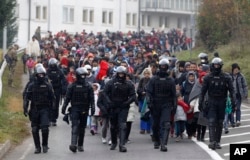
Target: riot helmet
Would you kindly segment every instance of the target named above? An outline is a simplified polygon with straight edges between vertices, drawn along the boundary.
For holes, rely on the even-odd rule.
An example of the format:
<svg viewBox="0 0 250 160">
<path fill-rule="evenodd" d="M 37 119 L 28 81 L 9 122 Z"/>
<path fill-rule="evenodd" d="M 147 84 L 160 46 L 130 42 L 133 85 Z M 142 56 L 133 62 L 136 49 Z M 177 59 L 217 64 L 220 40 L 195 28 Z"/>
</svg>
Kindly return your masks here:
<svg viewBox="0 0 250 160">
<path fill-rule="evenodd" d="M 222 70 L 223 63 L 221 58 L 216 57 L 215 59 L 214 57 L 211 63 L 211 71 L 216 74 L 222 73 L 221 72 L 221 68 Z"/>
<path fill-rule="evenodd" d="M 168 72 L 169 66 L 169 60 L 165 58 L 166 59 L 161 59 L 159 62 L 159 75 L 160 77 L 164 77 L 168 75 L 167 70 Z"/>
<path fill-rule="evenodd" d="M 58 60 L 55 58 L 50 58 L 49 62 L 48 63 L 50 68 L 55 68 L 53 69 L 57 68 L 57 64 Z"/>
<path fill-rule="evenodd" d="M 37 80 L 37 81 L 41 83 L 41 82 L 45 81 L 46 69 L 42 66 L 36 68 L 36 73 L 35 73 Z"/>
<path fill-rule="evenodd" d="M 92 70 L 92 67 L 91 66 L 87 64 L 87 65 L 84 66 L 84 67 L 88 72 L 88 74 L 90 74 Z"/>
<path fill-rule="evenodd" d="M 201 52 L 198 56 L 198 59 L 199 57 L 202 65 L 204 64 L 208 64 L 208 55 L 205 53 Z"/>
<path fill-rule="evenodd" d="M 87 78 L 88 73 L 87 69 L 83 67 L 80 67 L 76 69 L 76 75 L 77 81 L 81 82 L 81 83 L 85 82 L 86 76 Z"/>
<path fill-rule="evenodd" d="M 120 66 L 116 68 L 116 78 L 119 80 L 117 81 L 124 82 L 126 79 L 127 69 L 123 66 Z"/>
</svg>

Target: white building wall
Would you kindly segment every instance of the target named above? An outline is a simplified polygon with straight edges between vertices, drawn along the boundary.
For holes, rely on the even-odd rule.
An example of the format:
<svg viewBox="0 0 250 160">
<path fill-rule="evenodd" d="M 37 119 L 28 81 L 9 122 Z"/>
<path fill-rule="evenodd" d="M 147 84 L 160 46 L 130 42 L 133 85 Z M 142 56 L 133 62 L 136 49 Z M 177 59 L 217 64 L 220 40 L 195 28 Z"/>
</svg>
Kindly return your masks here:
<svg viewBox="0 0 250 160">
<path fill-rule="evenodd" d="M 132 15 L 136 14 L 138 20 L 139 13 L 138 10 L 138 0 L 17 0 L 18 8 L 19 6 L 18 22 L 19 26 L 18 39 L 18 44 L 25 47 L 28 41 L 34 34 L 37 27 L 40 26 L 41 28 L 42 36 L 46 35 L 49 29 L 54 34 L 61 30 L 68 30 L 66 31 L 73 34 L 76 32 L 80 33 L 84 28 L 88 32 L 93 31 L 94 33 L 99 32 L 105 32 L 107 28 L 108 30 L 113 32 L 118 30 L 123 32 L 132 31 L 138 31 L 138 21 L 136 21 L 136 24 L 132 24 Z M 152 28 L 161 29 L 159 26 L 159 15 L 168 15 L 168 23 L 170 25 L 163 30 L 167 31 L 173 28 L 177 28 L 177 21 L 178 17 L 181 17 L 181 29 L 182 29 L 190 24 L 190 18 L 186 15 L 157 12 L 141 12 L 141 15 L 146 14 L 151 15 L 151 26 L 142 26 L 140 27 L 146 31 L 151 31 Z M 67 7 L 65 6 L 74 8 L 74 22 L 68 23 L 63 22 L 63 7 Z M 83 9 L 92 10 L 94 11 L 93 23 L 83 22 Z M 103 11 L 112 12 L 113 14 L 113 19 L 112 24 L 102 24 L 102 15 Z M 36 19 L 36 6 L 40 6 L 42 11 L 42 7 L 47 7 L 47 15 L 46 20 L 42 18 L 43 11 L 40 12 L 41 19 Z M 29 1 L 31 2 L 31 12 L 30 31 L 30 35 L 29 32 L 28 22 L 29 20 Z M 127 13 L 131 13 L 131 19 L 130 26 L 126 24 Z"/>
</svg>

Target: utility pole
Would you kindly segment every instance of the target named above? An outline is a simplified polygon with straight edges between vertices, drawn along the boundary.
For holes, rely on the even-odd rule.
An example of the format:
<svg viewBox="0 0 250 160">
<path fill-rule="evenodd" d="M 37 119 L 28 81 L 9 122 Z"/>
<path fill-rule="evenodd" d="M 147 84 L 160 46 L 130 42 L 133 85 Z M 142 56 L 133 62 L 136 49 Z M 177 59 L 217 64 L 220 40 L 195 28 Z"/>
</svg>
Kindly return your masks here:
<svg viewBox="0 0 250 160">
<path fill-rule="evenodd" d="M 31 26 L 30 28 L 31 22 L 31 0 L 29 0 L 28 4 L 29 2 L 28 16 L 28 42 L 30 39 L 30 30 Z"/>
<path fill-rule="evenodd" d="M 141 36 L 140 32 L 141 28 L 141 0 L 138 0 L 138 29 L 139 39 Z"/>
</svg>

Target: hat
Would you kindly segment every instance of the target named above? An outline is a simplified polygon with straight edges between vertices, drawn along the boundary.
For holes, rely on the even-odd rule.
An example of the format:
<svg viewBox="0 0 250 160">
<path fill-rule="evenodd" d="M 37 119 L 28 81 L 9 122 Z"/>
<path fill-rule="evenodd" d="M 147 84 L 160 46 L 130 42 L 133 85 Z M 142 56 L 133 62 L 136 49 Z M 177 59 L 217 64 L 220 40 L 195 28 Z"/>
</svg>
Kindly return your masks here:
<svg viewBox="0 0 250 160">
<path fill-rule="evenodd" d="M 72 51 L 76 51 L 76 47 L 72 47 L 71 49 Z"/>
<path fill-rule="evenodd" d="M 217 52 L 215 52 L 214 55 L 214 57 L 219 57 L 219 53 Z"/>
<path fill-rule="evenodd" d="M 237 63 L 233 63 L 232 66 L 232 71 L 236 68 L 238 68 L 240 71 L 240 68 L 238 64 Z"/>
</svg>

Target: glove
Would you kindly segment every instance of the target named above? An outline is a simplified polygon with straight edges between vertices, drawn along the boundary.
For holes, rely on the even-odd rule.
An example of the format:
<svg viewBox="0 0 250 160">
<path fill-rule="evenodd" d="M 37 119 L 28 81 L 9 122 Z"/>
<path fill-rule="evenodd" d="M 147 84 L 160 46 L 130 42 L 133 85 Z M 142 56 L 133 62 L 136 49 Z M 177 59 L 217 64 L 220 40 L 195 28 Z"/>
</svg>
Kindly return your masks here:
<svg viewBox="0 0 250 160">
<path fill-rule="evenodd" d="M 95 112 L 95 108 L 93 107 L 91 107 L 91 116 L 93 116 Z"/>
<path fill-rule="evenodd" d="M 27 108 L 26 110 L 25 108 L 23 113 L 26 118 L 28 115 L 28 113 Z"/>
<path fill-rule="evenodd" d="M 122 105 L 122 108 L 125 108 L 129 107 L 130 103 L 126 102 L 125 101 Z"/>
<path fill-rule="evenodd" d="M 67 106 L 63 105 L 61 112 L 64 116 L 66 111 Z"/>
</svg>

